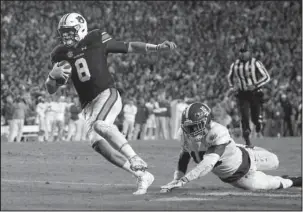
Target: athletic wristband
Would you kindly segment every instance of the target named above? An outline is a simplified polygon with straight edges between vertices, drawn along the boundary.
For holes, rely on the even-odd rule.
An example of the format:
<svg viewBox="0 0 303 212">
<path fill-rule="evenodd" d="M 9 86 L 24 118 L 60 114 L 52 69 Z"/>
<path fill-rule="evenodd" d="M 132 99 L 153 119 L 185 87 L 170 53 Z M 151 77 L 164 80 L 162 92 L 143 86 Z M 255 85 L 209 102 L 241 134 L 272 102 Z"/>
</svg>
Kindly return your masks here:
<svg viewBox="0 0 303 212">
<path fill-rule="evenodd" d="M 147 50 L 145 51 L 156 51 L 161 47 L 158 45 L 146 43 L 145 49 Z"/>
</svg>

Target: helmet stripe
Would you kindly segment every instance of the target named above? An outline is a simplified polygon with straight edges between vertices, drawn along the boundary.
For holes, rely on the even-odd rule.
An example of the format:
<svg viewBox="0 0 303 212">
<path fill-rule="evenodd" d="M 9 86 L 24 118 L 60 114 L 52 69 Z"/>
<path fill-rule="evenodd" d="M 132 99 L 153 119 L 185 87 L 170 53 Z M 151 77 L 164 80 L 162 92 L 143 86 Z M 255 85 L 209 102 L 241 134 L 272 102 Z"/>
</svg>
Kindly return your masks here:
<svg viewBox="0 0 303 212">
<path fill-rule="evenodd" d="M 185 116 L 187 120 L 188 118 L 190 108 L 193 104 L 193 103 L 189 105 L 186 109 L 186 116 Z"/>
<path fill-rule="evenodd" d="M 66 25 L 66 21 L 68 17 L 71 13 L 67 13 L 69 14 L 66 14 L 66 16 L 64 20 L 64 25 Z"/>
<path fill-rule="evenodd" d="M 67 15 L 66 13 L 61 19 L 60 22 L 60 26 L 62 26 L 64 22 L 65 18 Z"/>
<path fill-rule="evenodd" d="M 202 103 L 203 106 L 206 107 L 207 110 L 211 111 L 211 110 L 206 104 Z"/>
</svg>

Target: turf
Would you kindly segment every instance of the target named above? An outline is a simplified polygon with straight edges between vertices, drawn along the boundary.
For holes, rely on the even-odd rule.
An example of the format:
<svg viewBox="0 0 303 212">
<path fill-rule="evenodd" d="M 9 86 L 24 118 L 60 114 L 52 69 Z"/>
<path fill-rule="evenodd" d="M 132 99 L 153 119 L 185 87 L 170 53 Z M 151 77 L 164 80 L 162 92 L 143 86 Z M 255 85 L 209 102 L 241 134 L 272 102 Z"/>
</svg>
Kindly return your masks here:
<svg viewBox="0 0 303 212">
<path fill-rule="evenodd" d="M 126 172 L 111 165 L 95 152 L 88 143 L 63 142 L 49 143 L 11 143 L 1 142 L 1 210 L 302 210 L 302 190 L 293 188 L 266 192 L 252 192 L 244 191 L 223 183 L 212 174 L 191 183 L 185 187 L 168 194 L 159 194 L 160 186 L 172 180 L 172 176 L 178 159 L 179 147 L 178 141 L 172 140 L 165 141 L 158 140 L 156 141 L 131 141 L 132 147 L 148 162 L 150 171 L 154 174 L 156 178 L 147 195 L 139 196 L 132 195 L 136 188 L 135 179 Z M 266 173 L 277 175 L 301 175 L 301 159 L 302 142 L 301 138 L 266 138 L 253 140 L 254 144 L 269 149 L 278 155 L 281 164 L 277 170 Z"/>
</svg>

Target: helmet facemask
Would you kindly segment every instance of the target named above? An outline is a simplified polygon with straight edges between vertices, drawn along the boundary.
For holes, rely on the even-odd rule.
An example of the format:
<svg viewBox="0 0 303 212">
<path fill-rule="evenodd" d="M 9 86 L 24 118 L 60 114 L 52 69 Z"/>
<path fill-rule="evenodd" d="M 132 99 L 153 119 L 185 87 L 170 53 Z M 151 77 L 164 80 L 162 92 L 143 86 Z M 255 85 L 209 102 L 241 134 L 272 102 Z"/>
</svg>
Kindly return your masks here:
<svg viewBox="0 0 303 212">
<path fill-rule="evenodd" d="M 191 138 L 197 141 L 201 140 L 207 133 L 207 127 L 208 117 L 204 116 L 200 121 L 188 123 L 185 121 L 181 126 L 185 134 Z"/>
<path fill-rule="evenodd" d="M 73 46 L 80 41 L 80 39 L 76 30 L 74 27 L 61 27 L 58 31 L 61 39 L 64 45 L 69 46 Z"/>
<path fill-rule="evenodd" d="M 211 109 L 205 104 L 201 103 L 197 102 L 199 103 L 193 103 L 184 110 L 182 115 L 181 122 L 181 127 L 185 135 L 186 135 L 197 142 L 200 142 L 203 137 L 205 137 L 208 132 L 210 126 L 211 116 Z"/>
</svg>

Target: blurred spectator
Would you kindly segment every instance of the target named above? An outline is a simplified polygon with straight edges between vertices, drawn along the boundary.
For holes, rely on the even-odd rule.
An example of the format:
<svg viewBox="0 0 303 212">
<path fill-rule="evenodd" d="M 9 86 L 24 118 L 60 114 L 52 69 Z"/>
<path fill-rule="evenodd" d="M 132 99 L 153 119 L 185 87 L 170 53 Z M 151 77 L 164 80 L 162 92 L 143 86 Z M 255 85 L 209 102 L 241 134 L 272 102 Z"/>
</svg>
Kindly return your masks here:
<svg viewBox="0 0 303 212">
<path fill-rule="evenodd" d="M 159 107 L 158 102 L 156 102 L 154 98 L 151 98 L 150 101 L 145 104 L 149 112 L 149 114 L 146 125 L 146 130 L 145 139 L 149 140 L 149 139 L 153 140 L 156 139 L 157 132 L 155 131 L 157 130 L 156 119 L 154 112 L 154 108 L 155 109 Z"/>
<path fill-rule="evenodd" d="M 46 107 L 46 128 L 47 132 L 48 133 L 44 134 L 49 136 L 45 139 L 49 142 L 52 142 L 53 136 L 52 128 L 55 118 L 55 111 L 56 103 L 53 99 L 56 97 L 54 96 L 50 96 L 47 98 Z"/>
<path fill-rule="evenodd" d="M 81 109 L 78 97 L 75 97 L 74 96 L 72 105 L 68 106 L 66 111 L 68 114 L 68 134 L 65 140 L 69 142 L 70 141 L 79 141 L 83 138 L 85 138 L 85 136 L 83 136 L 83 133 L 87 133 L 84 130 L 84 126 L 83 128 L 84 123 L 82 119 L 80 119 L 79 114 L 81 113 Z"/>
<path fill-rule="evenodd" d="M 284 118 L 283 109 L 281 104 L 279 101 L 275 106 L 271 101 L 267 106 L 265 112 L 266 121 L 265 123 L 264 130 L 264 134 L 265 136 L 274 137 L 278 137 L 282 136 L 283 132 L 283 116 Z"/>
<path fill-rule="evenodd" d="M 72 1 L 23 1 L 3 1 L 1 5 L 1 98 L 4 108 L 7 103 L 6 96 L 11 95 L 14 100 L 24 92 L 22 86 L 31 94 L 32 104 L 36 103 L 36 98 L 45 92 L 44 82 L 50 69 L 49 55 L 53 48 L 58 44 L 56 28 L 60 17 L 69 9 L 80 12 L 87 19 L 89 29 L 99 28 L 106 31 L 118 40 L 130 41 L 135 40 L 158 43 L 165 39 L 175 41 L 179 48 L 175 54 L 152 54 L 146 55 L 128 54 L 124 55 L 116 54 L 109 55 L 108 59 L 110 68 L 125 98 L 143 96 L 148 100 L 153 96 L 157 96 L 159 89 L 164 91 L 175 100 L 198 95 L 211 102 L 218 102 L 224 96 L 227 89 L 224 77 L 228 68 L 225 64 L 230 64 L 235 58 L 233 45 L 243 38 L 247 39 L 254 48 L 253 55 L 262 60 L 269 71 L 272 78 L 276 83 L 268 93 L 269 100 L 275 104 L 279 103 L 278 91 L 290 91 L 292 95 L 288 96 L 292 102 L 296 99 L 302 102 L 302 93 L 300 79 L 302 67 L 302 34 L 301 5 L 299 1 L 280 2 L 266 1 L 201 1 L 197 2 L 185 1 L 167 1 L 159 6 L 159 2 L 142 1 L 138 2 L 129 1 L 125 2 L 103 2 L 99 4 L 94 1 L 76 4 Z M 66 86 L 58 91 L 58 95 L 71 96 L 75 94 L 73 87 L 69 81 Z M 29 114 L 35 110 L 35 105 L 29 105 Z M 172 111 L 172 119 L 176 120 Z M 117 119 L 116 124 L 121 125 Z M 105 21 L 100 21 L 103 16 Z M 295 108 L 300 104 L 296 103 Z"/>
<path fill-rule="evenodd" d="M 293 130 L 293 126 L 291 118 L 292 118 L 293 112 L 293 108 L 289 99 L 286 95 L 287 94 L 282 94 L 280 99 L 281 105 L 283 109 L 283 136 L 292 136 L 294 135 Z"/>
<path fill-rule="evenodd" d="M 54 116 L 51 129 L 50 141 L 52 142 L 57 140 L 58 141 L 63 140 L 64 135 L 65 123 L 65 113 L 67 105 L 66 101 L 65 103 L 65 97 L 63 96 L 59 96 L 61 97 L 57 97 L 57 101 L 52 102 L 52 108 Z"/>
<path fill-rule="evenodd" d="M 155 108 L 153 111 L 155 115 L 156 125 L 156 133 L 157 131 L 156 137 L 157 139 L 161 139 L 168 140 L 170 137 L 170 129 L 169 125 L 170 111 L 170 106 L 169 102 L 165 99 L 165 93 L 160 93 L 162 94 L 158 95 L 158 103 L 157 107 L 159 108 Z"/>
<path fill-rule="evenodd" d="M 226 109 L 223 107 L 221 103 L 217 103 L 215 107 L 212 108 L 213 118 L 214 116 L 214 121 L 215 121 L 223 125 L 224 126 L 229 128 L 230 124 L 231 124 L 232 120 L 231 116 L 227 113 Z"/>
<path fill-rule="evenodd" d="M 142 97 L 139 99 L 139 103 L 137 106 L 137 112 L 135 118 L 135 127 L 133 135 L 133 140 L 137 140 L 139 135 L 139 138 L 143 140 L 145 140 L 144 139 L 146 132 L 146 125 L 147 119 L 149 114 L 148 109 L 145 105 L 145 102 L 143 98 Z M 139 132 L 140 133 L 140 137 L 139 134 Z"/>
<path fill-rule="evenodd" d="M 47 141 L 48 139 L 48 132 L 46 122 L 46 117 L 47 103 L 46 105 L 45 100 L 41 95 L 38 99 L 38 103 L 36 107 L 36 111 L 38 120 L 39 128 L 39 134 L 38 139 L 40 142 Z"/>
<path fill-rule="evenodd" d="M 134 127 L 135 121 L 135 117 L 137 112 L 137 108 L 134 103 L 134 100 L 130 100 L 124 105 L 123 110 L 124 118 L 123 123 L 123 127 L 122 132 L 125 136 L 127 139 L 131 139 L 133 134 Z"/>
<path fill-rule="evenodd" d="M 8 95 L 6 98 L 6 104 L 4 104 L 3 112 L 5 123 L 11 126 L 11 121 L 13 117 L 14 108 L 13 105 L 13 100 L 11 95 Z"/>
<path fill-rule="evenodd" d="M 181 122 L 182 112 L 189 106 L 189 102 L 188 102 L 184 100 L 179 99 L 174 101 L 174 107 L 172 107 L 172 114 L 171 118 L 173 121 L 172 129 L 172 133 L 173 139 L 176 139 L 177 134 L 179 129 L 181 126 Z"/>
<path fill-rule="evenodd" d="M 302 134 L 302 104 L 301 102 L 297 108 L 295 118 L 295 135 L 297 136 L 301 136 Z"/>
<path fill-rule="evenodd" d="M 25 116 L 26 113 L 28 109 L 28 105 L 27 107 L 26 102 L 23 98 L 20 97 L 17 97 L 13 104 L 13 114 L 10 127 L 9 129 L 9 133 L 8 142 L 14 142 L 15 138 L 17 143 L 21 142 L 22 135 L 23 131 Z"/>
</svg>

